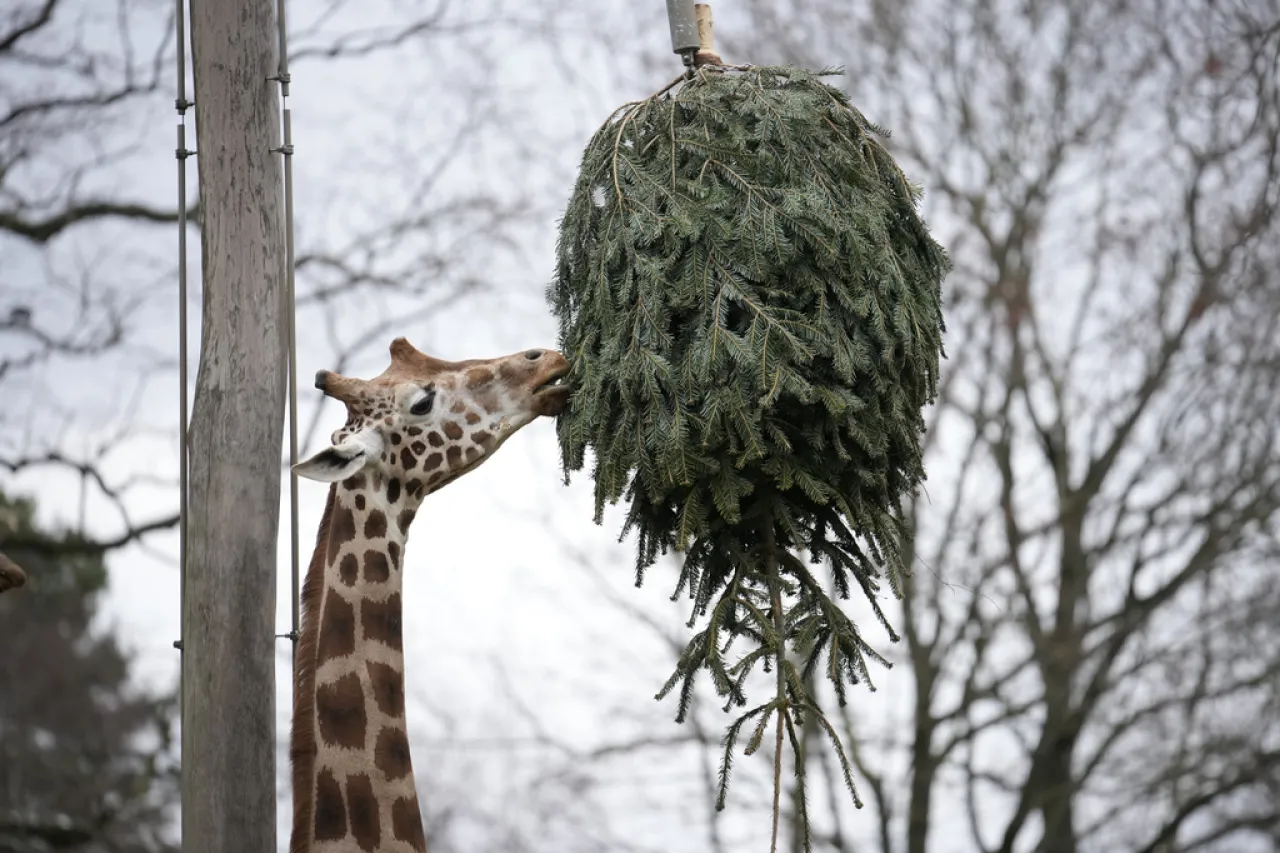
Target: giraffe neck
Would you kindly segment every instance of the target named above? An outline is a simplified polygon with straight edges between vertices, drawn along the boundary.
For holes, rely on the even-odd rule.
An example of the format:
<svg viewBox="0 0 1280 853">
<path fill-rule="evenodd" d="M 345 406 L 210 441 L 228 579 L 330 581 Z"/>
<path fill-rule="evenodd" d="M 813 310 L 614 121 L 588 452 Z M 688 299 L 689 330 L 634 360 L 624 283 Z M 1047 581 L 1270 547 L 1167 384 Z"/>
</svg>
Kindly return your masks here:
<svg viewBox="0 0 1280 853">
<path fill-rule="evenodd" d="M 390 506 L 381 487 L 366 489 L 363 476 L 333 485 L 302 594 L 303 622 L 296 669 L 294 718 L 291 745 L 295 817 L 289 853 L 355 853 L 421 853 L 426 846 L 407 740 L 401 624 L 402 600 L 401 558 L 413 512 L 402 500 Z"/>
</svg>

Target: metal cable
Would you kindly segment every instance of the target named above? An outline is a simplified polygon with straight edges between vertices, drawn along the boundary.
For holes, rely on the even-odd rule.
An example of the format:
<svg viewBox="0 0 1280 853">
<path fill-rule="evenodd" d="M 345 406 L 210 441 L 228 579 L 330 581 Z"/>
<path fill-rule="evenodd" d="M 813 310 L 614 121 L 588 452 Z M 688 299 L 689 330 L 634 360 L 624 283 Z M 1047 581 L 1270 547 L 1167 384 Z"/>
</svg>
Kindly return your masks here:
<svg viewBox="0 0 1280 853">
<path fill-rule="evenodd" d="M 295 265 L 291 110 L 287 107 L 291 81 L 288 65 L 286 0 L 277 0 L 278 48 L 278 72 L 273 78 L 280 84 L 282 111 L 282 145 L 277 151 L 283 155 L 283 183 L 285 214 L 287 359 L 289 423 L 289 455 L 291 606 L 291 631 L 286 635 L 292 641 L 294 668 L 296 674 L 296 656 L 299 637 L 300 567 L 298 511 L 298 477 L 292 470 L 298 459 L 297 379 L 296 352 Z"/>
<path fill-rule="evenodd" d="M 195 104 L 186 98 L 186 41 L 185 0 L 175 0 L 176 52 L 176 93 L 175 106 L 178 114 L 176 155 L 177 163 L 178 244 L 179 403 L 180 407 L 179 463 L 180 477 L 179 550 L 180 573 L 179 578 L 179 638 L 173 645 L 179 652 L 179 724 L 185 729 L 185 680 L 183 675 L 186 582 L 188 562 L 188 474 L 189 470 L 188 379 L 188 321 L 187 314 L 188 292 L 187 269 L 187 201 L 186 160 L 197 152 L 186 147 L 186 110 Z M 181 737 L 178 742 L 179 773 L 184 772 Z"/>
</svg>

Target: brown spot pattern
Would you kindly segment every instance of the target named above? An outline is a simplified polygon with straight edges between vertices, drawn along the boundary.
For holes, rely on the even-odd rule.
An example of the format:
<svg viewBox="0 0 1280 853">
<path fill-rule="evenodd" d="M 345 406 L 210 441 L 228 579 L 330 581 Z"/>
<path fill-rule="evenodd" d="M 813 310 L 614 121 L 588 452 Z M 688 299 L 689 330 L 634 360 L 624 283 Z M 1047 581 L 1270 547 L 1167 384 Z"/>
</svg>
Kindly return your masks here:
<svg viewBox="0 0 1280 853">
<path fill-rule="evenodd" d="M 362 494 L 357 494 L 354 500 L 355 506 L 358 511 L 363 511 L 366 506 L 366 497 Z"/>
<path fill-rule="evenodd" d="M 421 455 L 426 452 L 426 445 L 420 441 L 415 441 L 410 445 L 410 449 L 417 455 Z"/>
<path fill-rule="evenodd" d="M 419 479 L 412 479 L 406 485 L 406 490 L 408 494 L 414 497 L 418 497 L 422 494 L 423 484 Z"/>
<path fill-rule="evenodd" d="M 365 743 L 366 718 L 363 693 L 358 675 L 351 673 L 328 685 L 318 686 L 316 693 L 316 710 L 320 733 L 324 743 L 351 748 L 362 748 Z"/>
<path fill-rule="evenodd" d="M 365 478 L 363 474 L 356 474 L 343 481 L 343 486 L 347 489 L 353 491 L 359 491 L 365 489 Z"/>
<path fill-rule="evenodd" d="M 399 513 L 397 520 L 398 526 L 402 533 L 407 533 L 409 527 L 414 519 L 416 514 L 414 510 L 407 509 Z M 415 479 L 414 483 L 420 488 L 420 484 Z"/>
<path fill-rule="evenodd" d="M 472 411 L 468 411 L 464 417 L 468 425 L 474 425 L 480 422 L 482 418 L 479 413 Z"/>
<path fill-rule="evenodd" d="M 316 841 L 333 841 L 340 840 L 346 836 L 346 817 L 345 808 L 339 783 L 329 770 L 325 769 L 320 771 L 317 779 L 314 809 L 314 837 Z"/>
<path fill-rule="evenodd" d="M 431 471 L 439 467 L 443 462 L 443 456 L 439 453 L 432 453 L 424 459 L 422 467 L 424 471 Z"/>
<path fill-rule="evenodd" d="M 369 515 L 366 520 L 364 528 L 364 536 L 368 539 L 378 539 L 384 537 L 387 531 L 387 524 L 385 515 L 382 511 L 374 509 Z"/>
<path fill-rule="evenodd" d="M 386 554 L 376 550 L 367 550 L 364 555 L 363 561 L 365 581 L 369 583 L 381 583 L 387 581 L 390 573 Z M 363 606 L 366 610 L 370 604 L 366 601 Z"/>
<path fill-rule="evenodd" d="M 456 414 L 460 414 L 466 411 L 467 406 L 465 402 L 459 400 L 450 407 L 450 412 Z"/>
<path fill-rule="evenodd" d="M 450 467 L 455 466 L 460 462 L 462 450 L 458 445 L 453 445 L 446 450 L 446 457 Z"/>
<path fill-rule="evenodd" d="M 352 836 L 362 850 L 373 851 L 378 847 L 381 839 L 378 805 L 373 792 L 372 782 L 367 774 L 348 775 L 346 782 L 348 813 Z"/>
<path fill-rule="evenodd" d="M 331 564 L 334 560 L 341 546 L 352 539 L 355 534 L 355 520 L 352 511 L 341 503 L 336 503 L 332 514 L 327 561 Z"/>
<path fill-rule="evenodd" d="M 405 471 L 411 471 L 415 466 L 417 460 L 413 453 L 408 448 L 404 448 L 401 452 L 401 464 Z"/>
<path fill-rule="evenodd" d="M 325 601 L 320 621 L 316 660 L 318 665 L 330 660 L 348 655 L 355 651 L 355 608 L 334 591 L 330 590 L 324 594 Z"/>
<path fill-rule="evenodd" d="M 411 763 L 409 746 L 405 732 L 399 728 L 385 727 L 378 735 L 374 755 L 375 764 L 385 775 L 389 782 L 406 777 L 411 771 Z"/>
<path fill-rule="evenodd" d="M 455 441 L 461 439 L 463 434 L 463 429 L 456 421 L 449 421 L 444 424 L 443 429 L 446 436 L 451 440 Z"/>
<path fill-rule="evenodd" d="M 443 437 L 438 433 L 433 431 L 427 435 L 428 441 L 432 447 L 441 447 L 444 443 Z"/>
<path fill-rule="evenodd" d="M 400 547 L 398 543 L 394 542 L 387 542 L 387 553 L 390 560 L 390 565 L 393 570 L 398 570 L 400 567 Z"/>
<path fill-rule="evenodd" d="M 365 639 L 381 642 L 393 649 L 398 651 L 402 649 L 401 595 L 396 593 L 387 598 L 385 602 L 364 601 L 362 607 L 362 625 Z"/>
<path fill-rule="evenodd" d="M 471 434 L 471 440 L 477 444 L 484 445 L 488 443 L 493 437 L 489 432 L 482 430 Z"/>
<path fill-rule="evenodd" d="M 348 586 L 352 586 L 357 582 L 359 571 L 359 562 L 354 554 L 348 553 L 342 559 L 339 565 L 339 570 L 341 581 Z"/>
<path fill-rule="evenodd" d="M 387 499 L 389 504 L 395 504 L 399 500 L 401 489 L 401 484 L 398 478 L 392 477 L 389 481 L 387 489 Z"/>
<path fill-rule="evenodd" d="M 392 445 L 398 445 L 402 442 L 402 437 L 400 433 L 396 432 L 392 432 L 390 438 Z"/>
<path fill-rule="evenodd" d="M 393 803 L 391 811 L 392 830 L 394 837 L 398 840 L 409 843 L 414 850 L 425 853 L 426 847 L 419 804 L 415 799 L 399 798 Z"/>
<path fill-rule="evenodd" d="M 468 383 L 473 386 L 492 381 L 494 377 L 493 371 L 485 367 L 476 367 L 468 370 L 467 375 Z"/>
<path fill-rule="evenodd" d="M 366 666 L 370 682 L 371 693 L 377 706 L 382 713 L 394 717 L 403 717 L 405 709 L 402 675 L 394 668 L 386 664 L 375 662 L 367 662 Z"/>
<path fill-rule="evenodd" d="M 407 435 L 414 437 L 418 436 L 422 434 L 421 428 L 414 426 L 410 426 L 406 431 Z"/>
</svg>

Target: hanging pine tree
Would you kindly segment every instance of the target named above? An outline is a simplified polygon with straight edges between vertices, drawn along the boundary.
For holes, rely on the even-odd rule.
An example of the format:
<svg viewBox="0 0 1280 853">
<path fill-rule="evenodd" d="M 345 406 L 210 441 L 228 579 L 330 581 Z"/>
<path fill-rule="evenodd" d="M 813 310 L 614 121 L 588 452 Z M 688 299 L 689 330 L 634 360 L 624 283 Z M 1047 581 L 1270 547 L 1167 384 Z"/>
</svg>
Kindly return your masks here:
<svg viewBox="0 0 1280 853">
<path fill-rule="evenodd" d="M 627 502 L 626 529 L 638 533 L 637 580 L 669 548 L 684 553 L 675 591 L 693 599 L 692 623 L 704 618 L 660 696 L 678 687 L 680 719 L 684 717 L 696 673 L 704 669 L 729 705 L 747 706 L 744 680 L 761 663 L 776 674 L 776 695 L 735 719 L 726 738 L 721 805 L 735 742 L 749 722 L 748 753 L 760 745 L 770 718 L 798 752 L 799 717 L 810 712 L 843 750 L 805 685 L 813 673 L 825 674 L 844 703 L 847 685 L 867 679 L 867 659 L 881 660 L 834 600 L 860 589 L 895 640 L 875 597 L 884 579 L 897 592 L 903 524 L 899 502 L 922 481 L 922 409 L 934 396 L 942 344 L 940 286 L 949 262 L 917 213 L 918 194 L 879 141 L 882 134 L 819 74 L 791 67 L 756 67 L 737 70 L 698 69 L 674 90 L 623 107 L 591 138 L 560 229 L 557 276 L 548 292 L 561 325 L 561 347 L 573 364 L 574 397 L 557 425 L 566 473 L 581 470 L 592 450 L 597 524 L 606 503 Z M 736 638 L 736 661 L 725 655 L 728 642 Z"/>
</svg>

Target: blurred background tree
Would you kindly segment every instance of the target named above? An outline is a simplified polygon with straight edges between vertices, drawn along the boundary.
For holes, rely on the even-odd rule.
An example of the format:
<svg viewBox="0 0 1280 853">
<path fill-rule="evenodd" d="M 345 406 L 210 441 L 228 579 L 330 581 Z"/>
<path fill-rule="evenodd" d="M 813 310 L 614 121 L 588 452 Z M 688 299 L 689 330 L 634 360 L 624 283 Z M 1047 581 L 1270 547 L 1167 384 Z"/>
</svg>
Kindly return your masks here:
<svg viewBox="0 0 1280 853">
<path fill-rule="evenodd" d="M 0 664 L 0 850 L 4 853 L 43 853 L 47 851 L 154 853 L 176 849 L 170 822 L 177 799 L 176 770 L 170 752 L 175 698 L 143 692 L 130 678 L 130 654 L 101 616 L 99 605 L 109 578 L 102 554 L 77 553 L 83 544 L 75 535 L 37 529 L 31 503 L 0 494 L 0 543 L 16 537 L 42 546 L 9 548 L 9 554 L 30 576 L 27 585 L 0 598 L 0 621 L 4 634 Z"/>
</svg>

